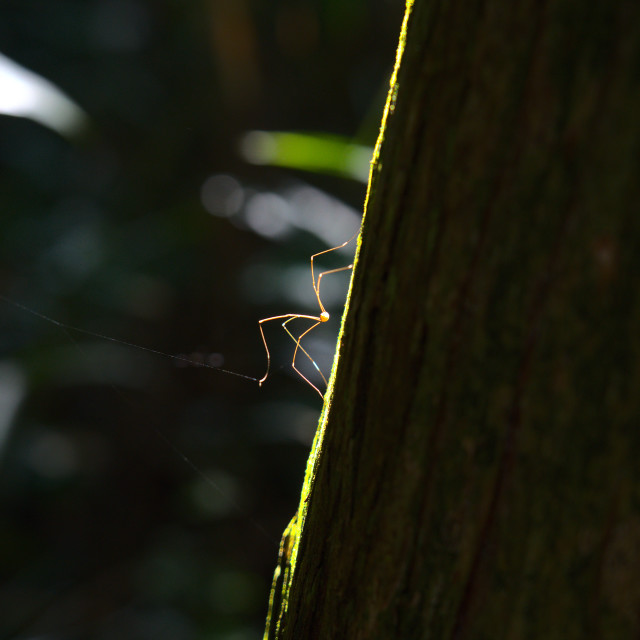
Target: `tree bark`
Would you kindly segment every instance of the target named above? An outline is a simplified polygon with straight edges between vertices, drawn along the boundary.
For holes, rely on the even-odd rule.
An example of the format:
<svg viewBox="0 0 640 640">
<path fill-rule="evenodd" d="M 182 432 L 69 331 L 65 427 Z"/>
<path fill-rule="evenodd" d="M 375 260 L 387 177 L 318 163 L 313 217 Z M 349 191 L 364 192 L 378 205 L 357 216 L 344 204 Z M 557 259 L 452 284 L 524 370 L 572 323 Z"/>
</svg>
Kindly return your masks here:
<svg viewBox="0 0 640 640">
<path fill-rule="evenodd" d="M 266 637 L 282 639 L 497 638 L 637 638 L 640 634 L 640 337 L 640 4 L 613 0 L 524 2 L 409 0 L 390 95 L 374 160 L 364 222 L 339 349 L 298 512 L 284 540 Z"/>
</svg>

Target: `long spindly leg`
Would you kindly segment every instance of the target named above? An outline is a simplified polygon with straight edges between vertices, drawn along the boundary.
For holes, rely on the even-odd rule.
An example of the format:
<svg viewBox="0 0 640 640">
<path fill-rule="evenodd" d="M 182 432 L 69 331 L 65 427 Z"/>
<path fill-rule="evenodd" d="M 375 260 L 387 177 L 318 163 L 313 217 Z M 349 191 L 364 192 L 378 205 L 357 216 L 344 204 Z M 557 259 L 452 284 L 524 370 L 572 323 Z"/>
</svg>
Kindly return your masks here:
<svg viewBox="0 0 640 640">
<path fill-rule="evenodd" d="M 351 264 L 346 266 L 322 272 L 318 276 L 317 282 L 315 284 L 315 290 L 316 296 L 320 305 L 321 313 L 327 313 L 321 301 L 320 294 L 320 287 L 321 281 L 323 276 L 349 270 L 353 268 L 353 264 Z"/>
<path fill-rule="evenodd" d="M 315 389 L 322 398 L 324 398 L 324 394 L 296 367 L 296 359 L 298 351 L 301 350 L 308 357 L 320 374 L 326 386 L 327 384 L 327 380 L 318 366 L 301 344 L 300 345 L 302 338 L 324 321 L 320 318 L 317 319 L 318 321 L 308 328 L 296 339 L 286 326 L 286 324 L 295 318 L 289 318 L 282 325 L 285 330 L 296 343 L 292 361 L 292 367 L 309 385 Z"/>
<path fill-rule="evenodd" d="M 359 230 L 350 238 L 341 244 L 331 248 L 326 249 L 311 256 L 310 260 L 311 266 L 311 271 L 313 288 L 322 314 L 326 312 L 321 300 L 319 291 L 321 278 L 325 275 L 350 269 L 354 266 L 352 264 L 347 266 L 332 270 L 323 272 L 319 275 L 316 281 L 314 270 L 314 260 L 319 256 L 341 249 L 347 245 L 359 234 Z"/>
<path fill-rule="evenodd" d="M 289 320 L 297 318 L 312 320 L 318 324 L 323 321 L 320 317 L 307 315 L 290 313 L 266 318 L 259 320 L 258 323 L 260 331 L 267 357 L 267 368 L 265 374 L 258 382 L 260 387 L 266 380 L 270 371 L 270 354 L 262 325 L 265 323 L 276 320 L 289 319 Z M 313 384 L 312 386 L 317 389 Z M 294 355 L 294 361 L 295 359 L 295 353 Z"/>
<path fill-rule="evenodd" d="M 298 349 L 303 352 L 318 372 L 322 378 L 326 386 L 327 385 L 327 381 L 322 371 L 318 365 L 312 357 L 300 343 L 300 339 L 306 334 L 320 324 L 320 322 L 315 323 L 314 325 L 310 327 L 298 338 L 296 338 L 286 325 L 295 318 L 290 318 L 283 323 L 282 327 L 291 338 L 296 345 L 296 349 Z M 294 360 L 296 355 L 294 351 Z"/>
</svg>

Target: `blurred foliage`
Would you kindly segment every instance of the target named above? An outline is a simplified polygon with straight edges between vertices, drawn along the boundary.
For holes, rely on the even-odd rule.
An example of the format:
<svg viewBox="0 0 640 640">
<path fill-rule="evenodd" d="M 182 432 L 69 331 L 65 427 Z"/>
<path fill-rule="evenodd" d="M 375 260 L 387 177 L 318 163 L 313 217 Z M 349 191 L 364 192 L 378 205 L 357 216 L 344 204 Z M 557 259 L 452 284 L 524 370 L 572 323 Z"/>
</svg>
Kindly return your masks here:
<svg viewBox="0 0 640 640">
<path fill-rule="evenodd" d="M 321 131 L 369 146 L 374 142 L 403 8 L 401 0 L 339 0 L 272 2 L 264 0 L 60 0 L 5 0 L 0 6 L 0 53 L 61 89 L 87 115 L 82 127 L 60 133 L 28 118 L 0 116 L 0 294 L 60 322 L 168 354 L 185 354 L 254 378 L 264 374 L 265 356 L 257 327 L 258 318 L 295 311 L 315 313 L 308 256 L 347 239 L 357 225 L 365 187 L 355 180 L 249 164 L 237 151 L 247 131 Z M 292 341 L 275 326 L 269 328 L 274 374 L 265 385 L 209 369 L 177 366 L 174 360 L 67 329 L 0 300 L 0 638 L 245 639 L 261 637 L 279 536 L 295 510 L 306 457 L 320 407 L 318 395 L 291 371 Z M 335 136 L 324 141 L 296 139 L 298 158 L 317 158 L 315 168 L 336 162 Z M 325 372 L 329 370 L 337 323 L 328 323 L 305 343 Z M 323 280 L 323 296 L 330 311 L 341 309 L 348 275 Z M 329 268 L 349 263 L 349 255 L 335 253 L 322 262 Z"/>
<path fill-rule="evenodd" d="M 324 134 L 252 131 L 244 136 L 241 143 L 241 151 L 244 158 L 256 164 L 263 164 L 337 175 L 368 183 L 369 166 L 373 151 L 371 147 L 356 144 L 345 138 Z"/>
</svg>

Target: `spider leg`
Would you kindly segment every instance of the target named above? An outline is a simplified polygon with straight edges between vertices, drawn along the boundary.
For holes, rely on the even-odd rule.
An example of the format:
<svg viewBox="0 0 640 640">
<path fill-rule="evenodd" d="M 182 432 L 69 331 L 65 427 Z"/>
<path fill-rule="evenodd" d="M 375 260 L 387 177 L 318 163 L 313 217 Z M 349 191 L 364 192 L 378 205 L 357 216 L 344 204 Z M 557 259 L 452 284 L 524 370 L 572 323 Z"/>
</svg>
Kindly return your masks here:
<svg viewBox="0 0 640 640">
<path fill-rule="evenodd" d="M 316 318 L 317 322 L 308 328 L 296 339 L 286 326 L 287 323 L 295 318 L 290 318 L 282 324 L 284 329 L 294 341 L 296 343 L 296 347 L 294 351 L 292 362 L 292 367 L 309 385 L 315 389 L 322 398 L 324 398 L 324 394 L 296 367 L 296 359 L 298 351 L 301 350 L 313 364 L 320 374 L 326 386 L 327 384 L 327 380 L 315 361 L 313 359 L 300 343 L 303 337 L 306 335 L 322 322 L 319 318 Z"/>
<path fill-rule="evenodd" d="M 321 301 L 319 293 L 320 281 L 323 275 L 338 272 L 352 268 L 353 265 L 320 273 L 317 280 L 316 280 L 314 272 L 314 259 L 320 256 L 333 251 L 341 249 L 347 245 L 355 238 L 359 235 L 360 231 L 359 229 L 351 238 L 339 245 L 328 249 L 326 249 L 311 256 L 310 260 L 311 266 L 311 271 L 313 287 L 321 312 L 325 312 L 325 309 Z"/>
<path fill-rule="evenodd" d="M 315 290 L 316 296 L 320 305 L 321 312 L 325 312 L 325 309 L 321 301 L 320 296 L 320 288 L 321 280 L 323 276 L 349 270 L 353 268 L 353 264 L 351 264 L 346 266 L 326 271 L 320 273 L 317 280 Z"/>
<path fill-rule="evenodd" d="M 284 322 L 282 326 L 287 333 L 292 339 L 296 345 L 296 350 L 301 350 L 309 360 L 311 362 L 322 378 L 326 386 L 327 381 L 322 371 L 318 365 L 309 353 L 305 349 L 300 342 L 301 338 L 314 328 L 321 322 L 318 322 L 309 328 L 298 338 L 293 335 L 286 325 L 293 318 Z M 295 357 L 295 351 L 294 354 Z"/>
<path fill-rule="evenodd" d="M 267 368 L 265 374 L 258 382 L 260 387 L 265 382 L 269 375 L 270 369 L 270 354 L 262 325 L 265 323 L 276 320 L 300 318 L 312 320 L 320 323 L 319 317 L 300 314 L 294 314 L 290 313 L 266 318 L 259 320 L 258 324 L 267 357 Z"/>
</svg>

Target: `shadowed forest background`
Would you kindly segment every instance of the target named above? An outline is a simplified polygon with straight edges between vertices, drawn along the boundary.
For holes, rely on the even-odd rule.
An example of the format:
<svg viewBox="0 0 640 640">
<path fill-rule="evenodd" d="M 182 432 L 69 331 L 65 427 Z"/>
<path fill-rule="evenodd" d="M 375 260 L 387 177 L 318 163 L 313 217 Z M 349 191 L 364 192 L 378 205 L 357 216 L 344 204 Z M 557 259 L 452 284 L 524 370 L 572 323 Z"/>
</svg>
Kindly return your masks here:
<svg viewBox="0 0 640 640">
<path fill-rule="evenodd" d="M 309 255 L 345 241 L 358 226 L 368 166 L 367 148 L 375 142 L 404 5 L 400 0 L 291 2 L 216 0 L 190 2 L 115 0 L 50 2 L 14 0 L 0 6 L 0 54 L 58 86 L 83 112 L 58 130 L 29 118 L 0 115 L 0 294 L 58 321 L 169 354 L 184 354 L 253 378 L 262 377 L 266 362 L 257 319 L 288 312 L 317 313 L 309 270 Z M 57 326 L 0 300 L 0 638 L 243 639 L 261 638 L 279 537 L 295 510 L 305 463 L 321 403 L 316 393 L 290 369 L 293 345 L 276 323 L 267 331 L 273 358 L 272 376 L 265 385 L 209 369 L 176 366 L 175 361 Z M 323 280 L 323 298 L 335 321 L 310 336 L 305 345 L 328 374 L 349 273 Z M 266 137 L 256 131 L 321 132 L 327 140 Z M 350 253 L 335 254 L 323 262 L 328 269 L 350 263 Z M 357 143 L 351 163 L 345 163 L 346 148 L 331 135 Z"/>
</svg>

